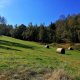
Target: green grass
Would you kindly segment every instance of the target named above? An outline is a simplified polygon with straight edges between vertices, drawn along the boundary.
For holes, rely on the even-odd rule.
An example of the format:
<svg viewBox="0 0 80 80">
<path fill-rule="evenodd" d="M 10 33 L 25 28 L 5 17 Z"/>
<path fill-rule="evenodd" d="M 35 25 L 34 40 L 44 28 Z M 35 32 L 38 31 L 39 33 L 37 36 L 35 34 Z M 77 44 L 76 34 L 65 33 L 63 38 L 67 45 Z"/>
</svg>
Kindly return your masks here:
<svg viewBox="0 0 80 80">
<path fill-rule="evenodd" d="M 44 45 L 42 45 L 38 43 L 34 42 L 24 41 L 8 37 L 4 36 L 0 36 L 0 71 L 8 70 L 6 71 L 11 70 L 18 69 L 22 67 L 25 69 L 25 68 L 28 69 L 36 70 L 38 72 L 45 69 L 51 69 L 64 68 L 69 74 L 74 75 L 80 74 L 80 51 L 75 50 L 71 51 L 66 50 L 66 54 L 63 55 L 56 53 L 56 47 L 50 47 L 50 49 L 45 48 Z"/>
</svg>

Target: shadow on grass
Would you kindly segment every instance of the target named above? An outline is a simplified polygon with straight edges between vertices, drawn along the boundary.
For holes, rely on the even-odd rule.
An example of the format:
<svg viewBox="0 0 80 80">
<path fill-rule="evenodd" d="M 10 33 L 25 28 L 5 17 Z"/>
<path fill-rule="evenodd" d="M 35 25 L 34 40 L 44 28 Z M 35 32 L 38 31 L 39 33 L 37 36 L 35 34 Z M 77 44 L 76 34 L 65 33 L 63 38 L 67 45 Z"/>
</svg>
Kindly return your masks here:
<svg viewBox="0 0 80 80">
<path fill-rule="evenodd" d="M 73 55 L 69 53 L 66 53 L 68 54 L 64 54 L 67 55 Z"/>
<path fill-rule="evenodd" d="M 31 49 L 33 50 L 35 46 L 24 45 L 24 44 L 14 42 L 2 40 L 0 40 L 0 45 L 12 46 L 17 47 L 24 48 L 28 49 L 26 48 Z M 2 47 L 5 48 L 7 47 Z"/>
<path fill-rule="evenodd" d="M 11 47 L 0 46 L 0 49 L 12 50 L 17 51 L 21 51 L 21 50 L 10 48 Z M 1 51 L 1 53 L 2 53 L 2 52 Z"/>
</svg>

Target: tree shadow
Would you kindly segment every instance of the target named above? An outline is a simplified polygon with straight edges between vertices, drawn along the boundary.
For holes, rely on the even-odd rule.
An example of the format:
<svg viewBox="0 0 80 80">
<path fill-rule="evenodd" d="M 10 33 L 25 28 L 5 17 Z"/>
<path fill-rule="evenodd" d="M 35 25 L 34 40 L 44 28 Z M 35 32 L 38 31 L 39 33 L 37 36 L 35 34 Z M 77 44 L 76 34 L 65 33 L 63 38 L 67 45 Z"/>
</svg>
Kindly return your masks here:
<svg viewBox="0 0 80 80">
<path fill-rule="evenodd" d="M 18 47 L 23 48 L 24 48 L 28 49 L 26 48 L 31 49 L 33 50 L 35 46 L 30 45 L 32 46 L 22 44 L 20 43 L 12 42 L 10 41 L 0 40 L 0 44 L 10 46 Z"/>
<path fill-rule="evenodd" d="M 10 48 L 11 47 L 0 46 L 0 49 L 12 50 L 17 51 L 21 51 L 21 50 Z M 2 52 L 1 51 L 1 53 L 2 53 Z"/>
</svg>

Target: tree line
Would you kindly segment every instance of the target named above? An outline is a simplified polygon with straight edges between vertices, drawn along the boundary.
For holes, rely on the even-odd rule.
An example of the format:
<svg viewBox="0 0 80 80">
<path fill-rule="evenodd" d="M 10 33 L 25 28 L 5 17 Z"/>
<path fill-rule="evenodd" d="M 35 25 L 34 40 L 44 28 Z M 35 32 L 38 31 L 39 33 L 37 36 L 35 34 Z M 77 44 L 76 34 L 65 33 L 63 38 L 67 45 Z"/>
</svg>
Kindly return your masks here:
<svg viewBox="0 0 80 80">
<path fill-rule="evenodd" d="M 23 24 L 19 25 L 14 25 L 16 26 L 10 25 L 8 24 L 7 26 L 6 21 L 6 19 L 5 18 L 0 16 L 0 35 L 3 35 L 12 37 L 23 40 L 33 41 L 45 43 L 56 43 L 54 42 L 59 43 L 69 43 L 67 42 L 79 43 L 80 41 L 80 14 L 75 14 L 77 15 L 69 15 L 66 17 L 63 15 L 55 22 L 54 23 L 52 22 L 47 26 L 43 24 L 38 25 L 34 25 L 31 23 L 27 26 Z"/>
</svg>

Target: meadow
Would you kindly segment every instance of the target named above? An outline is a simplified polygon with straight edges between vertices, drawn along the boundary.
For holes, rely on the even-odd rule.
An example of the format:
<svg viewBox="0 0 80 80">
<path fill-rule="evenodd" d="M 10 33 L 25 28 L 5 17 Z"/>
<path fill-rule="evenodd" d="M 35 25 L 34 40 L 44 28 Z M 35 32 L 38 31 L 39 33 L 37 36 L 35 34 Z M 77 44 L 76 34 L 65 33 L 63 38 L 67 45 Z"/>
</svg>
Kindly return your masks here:
<svg viewBox="0 0 80 80">
<path fill-rule="evenodd" d="M 43 74 L 47 72 L 54 71 L 54 69 L 64 69 L 69 75 L 74 76 L 78 76 L 78 78 L 75 80 L 80 80 L 80 76 L 79 76 L 80 74 L 80 51 L 76 50 L 74 50 L 70 51 L 66 49 L 66 53 L 64 54 L 60 54 L 56 53 L 56 48 L 58 47 L 54 46 L 55 47 L 51 46 L 50 47 L 49 49 L 48 49 L 44 47 L 45 46 L 41 44 L 36 42 L 26 41 L 20 40 L 13 38 L 5 36 L 0 36 L 0 74 L 5 74 L 9 72 L 12 72 L 8 74 L 10 75 L 18 73 L 27 71 L 29 71 L 27 70 L 33 71 L 32 75 L 36 73 L 39 74 Z M 21 80 L 19 79 L 12 79 L 15 80 Z"/>
</svg>

